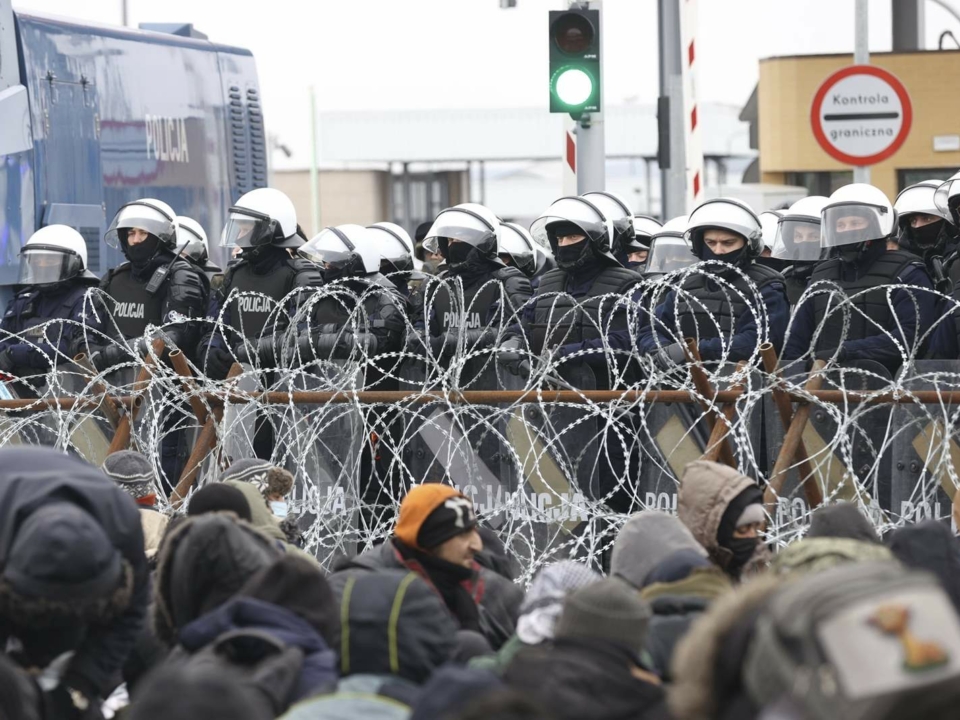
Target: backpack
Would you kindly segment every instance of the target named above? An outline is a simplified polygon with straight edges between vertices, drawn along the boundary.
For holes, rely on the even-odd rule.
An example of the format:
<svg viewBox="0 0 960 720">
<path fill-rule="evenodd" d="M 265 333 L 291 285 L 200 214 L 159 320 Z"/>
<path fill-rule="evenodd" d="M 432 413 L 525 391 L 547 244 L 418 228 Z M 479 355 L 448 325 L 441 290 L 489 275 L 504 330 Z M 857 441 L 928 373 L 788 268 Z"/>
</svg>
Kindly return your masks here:
<svg viewBox="0 0 960 720">
<path fill-rule="evenodd" d="M 787 583 L 767 601 L 758 620 L 743 670 L 743 681 L 759 708 L 787 698 L 808 717 L 823 720 L 887 720 L 897 717 L 930 717 L 929 713 L 960 701 L 960 622 L 947 596 L 932 575 L 906 570 L 894 562 L 849 563 Z"/>
</svg>

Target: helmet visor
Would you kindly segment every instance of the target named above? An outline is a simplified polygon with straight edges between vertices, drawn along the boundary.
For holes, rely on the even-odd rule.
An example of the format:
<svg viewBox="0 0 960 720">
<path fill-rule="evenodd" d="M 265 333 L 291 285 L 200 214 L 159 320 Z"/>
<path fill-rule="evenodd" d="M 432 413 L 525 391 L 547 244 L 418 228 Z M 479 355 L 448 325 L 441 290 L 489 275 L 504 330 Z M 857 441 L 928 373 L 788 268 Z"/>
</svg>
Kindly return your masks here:
<svg viewBox="0 0 960 720">
<path fill-rule="evenodd" d="M 341 237 L 331 229 L 327 228 L 297 250 L 300 256 L 321 267 L 341 267 L 346 264 L 353 261 L 357 251 L 348 248 Z"/>
<path fill-rule="evenodd" d="M 821 242 L 823 248 L 832 248 L 885 238 L 890 234 L 890 230 L 884 231 L 885 227 L 891 224 L 892 218 L 886 208 L 878 205 L 851 202 L 832 205 L 825 208 L 822 213 Z"/>
<path fill-rule="evenodd" d="M 428 240 L 444 238 L 448 240 L 455 240 L 469 244 L 475 247 L 480 247 L 496 236 L 496 230 L 488 225 L 483 219 L 465 211 L 454 209 L 441 212 L 428 232 L 423 245 L 426 249 Z"/>
<path fill-rule="evenodd" d="M 663 236 L 652 238 L 651 247 L 644 273 L 668 273 L 685 268 L 699 261 L 692 251 L 690 244 L 683 237 Z"/>
<path fill-rule="evenodd" d="M 531 225 L 530 230 L 533 239 L 539 244 L 546 247 L 554 247 L 555 239 L 551 241 L 548 226 L 556 222 L 566 222 L 574 224 L 582 230 L 584 235 L 597 239 L 608 231 L 604 217 L 589 201 L 576 197 L 564 197 L 555 202 Z"/>
<path fill-rule="evenodd" d="M 960 178 L 951 178 L 940 185 L 936 190 L 934 194 L 934 203 L 937 209 L 946 217 L 952 217 L 951 208 L 951 199 L 954 199 L 955 205 L 957 195 L 960 194 Z"/>
<path fill-rule="evenodd" d="M 367 228 L 371 233 L 375 233 L 372 237 L 376 239 L 376 248 L 382 258 L 394 262 L 409 258 L 410 252 L 406 245 L 399 239 L 388 231 L 380 230 L 375 227 Z"/>
<path fill-rule="evenodd" d="M 44 285 L 56 283 L 76 276 L 81 270 L 82 263 L 80 257 L 75 254 L 66 252 L 60 249 L 46 248 L 39 246 L 28 246 L 23 249 L 20 255 L 20 263 L 18 284 L 29 285 Z"/>
<path fill-rule="evenodd" d="M 786 217 L 780 220 L 771 254 L 773 258 L 797 262 L 813 262 L 819 259 L 821 250 L 820 225 L 819 220 Z"/>
<path fill-rule="evenodd" d="M 225 228 L 221 236 L 221 245 L 227 247 L 237 247 L 245 249 L 271 244 L 273 240 L 274 230 L 274 224 L 269 217 L 244 208 L 234 208 L 230 210 Z"/>
<path fill-rule="evenodd" d="M 121 208 L 114 219 L 104 238 L 107 244 L 114 248 L 121 248 L 128 232 L 135 228 L 140 229 L 158 238 L 164 243 L 171 246 L 176 243 L 176 224 L 170 219 L 165 218 L 159 210 L 151 206 L 136 203 L 132 203 Z"/>
</svg>

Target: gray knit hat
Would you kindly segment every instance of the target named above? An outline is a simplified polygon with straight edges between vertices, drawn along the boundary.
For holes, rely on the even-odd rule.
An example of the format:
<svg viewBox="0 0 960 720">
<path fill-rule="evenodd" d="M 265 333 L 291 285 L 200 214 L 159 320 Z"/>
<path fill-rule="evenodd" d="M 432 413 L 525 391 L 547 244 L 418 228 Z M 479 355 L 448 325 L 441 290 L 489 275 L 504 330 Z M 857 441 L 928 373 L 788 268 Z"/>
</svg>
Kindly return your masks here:
<svg viewBox="0 0 960 720">
<path fill-rule="evenodd" d="M 555 633 L 556 638 L 599 640 L 619 646 L 638 656 L 643 648 L 651 612 L 648 604 L 640 598 L 638 593 L 620 579 L 606 578 L 568 593 Z"/>
<path fill-rule="evenodd" d="M 240 481 L 249 482 L 257 486 L 263 496 L 277 495 L 284 496 L 290 492 L 293 486 L 293 475 L 285 469 L 276 466 L 268 461 L 256 458 L 245 458 L 234 463 L 220 474 L 219 482 L 234 481 Z"/>
<path fill-rule="evenodd" d="M 140 453 L 128 450 L 122 450 L 108 455 L 103 464 L 102 469 L 105 474 L 135 499 L 139 499 L 157 492 L 154 468 L 148 459 Z"/>
<path fill-rule="evenodd" d="M 691 550 L 707 558 L 707 551 L 699 544 L 690 531 L 678 518 L 661 511 L 649 510 L 634 514 L 622 528 L 616 538 L 611 559 L 610 572 L 636 588 L 643 588 L 645 579 L 654 568 L 668 557 L 681 550 Z"/>
</svg>

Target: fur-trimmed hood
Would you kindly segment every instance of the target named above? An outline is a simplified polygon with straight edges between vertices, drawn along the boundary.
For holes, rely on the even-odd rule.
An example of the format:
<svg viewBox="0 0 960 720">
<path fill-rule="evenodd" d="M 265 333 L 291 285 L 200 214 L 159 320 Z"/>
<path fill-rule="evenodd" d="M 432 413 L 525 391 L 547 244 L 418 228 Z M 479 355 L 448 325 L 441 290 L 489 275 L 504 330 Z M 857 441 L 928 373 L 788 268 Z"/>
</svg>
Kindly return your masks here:
<svg viewBox="0 0 960 720">
<path fill-rule="evenodd" d="M 156 637 L 168 645 L 174 645 L 181 628 L 236 595 L 257 572 L 271 565 L 284 554 L 277 543 L 256 530 L 253 526 L 230 515 L 215 513 L 189 518 L 171 530 L 161 548 L 155 579 L 155 597 L 153 623 Z"/>
<path fill-rule="evenodd" d="M 668 691 L 668 704 L 675 720 L 712 720 L 718 716 L 718 661 L 727 635 L 750 614 L 755 612 L 784 581 L 774 577 L 760 577 L 742 585 L 734 591 L 715 600 L 708 610 L 693 623 L 690 630 L 677 646 L 673 658 L 671 672 L 674 682 Z"/>
</svg>

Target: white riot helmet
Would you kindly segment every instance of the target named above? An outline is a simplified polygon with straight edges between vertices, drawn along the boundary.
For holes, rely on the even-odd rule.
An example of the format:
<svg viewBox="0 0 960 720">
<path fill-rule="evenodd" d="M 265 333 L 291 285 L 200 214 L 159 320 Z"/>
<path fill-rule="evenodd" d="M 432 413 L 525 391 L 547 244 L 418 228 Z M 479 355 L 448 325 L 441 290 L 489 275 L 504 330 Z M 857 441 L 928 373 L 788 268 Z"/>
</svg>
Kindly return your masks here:
<svg viewBox="0 0 960 720">
<path fill-rule="evenodd" d="M 509 264 L 517 268 L 528 277 L 533 277 L 537 269 L 537 260 L 534 241 L 527 230 L 513 223 L 503 222 L 498 231 L 498 255 L 507 263 L 506 255 L 509 259 Z"/>
<path fill-rule="evenodd" d="M 586 245 L 576 262 L 565 267 L 559 262 L 557 238 L 568 234 L 583 234 L 587 239 L 587 244 L 596 256 L 605 258 L 614 263 L 619 264 L 612 252 L 615 233 L 613 222 L 595 202 L 585 197 L 568 196 L 558 199 L 531 225 L 530 232 L 536 242 L 550 247 L 560 267 L 565 270 L 570 270 L 586 262 L 590 256 Z"/>
<path fill-rule="evenodd" d="M 208 259 L 208 239 L 203 227 L 195 220 L 186 216 L 176 216 L 177 228 L 177 251 L 198 265 L 202 266 Z"/>
<path fill-rule="evenodd" d="M 414 251 L 413 242 L 406 230 L 392 222 L 379 222 L 366 228 L 369 232 L 381 257 L 380 270 L 386 274 L 397 272 L 409 272 L 414 270 Z"/>
<path fill-rule="evenodd" d="M 782 216 L 782 211 L 768 210 L 759 214 L 764 248 L 772 250 L 774 245 L 779 222 Z"/>
<path fill-rule="evenodd" d="M 663 274 L 682 269 L 698 262 L 697 256 L 693 254 L 691 246 L 685 236 L 689 217 L 683 214 L 670 220 L 655 234 L 651 237 L 649 253 L 647 263 L 644 269 L 644 274 Z"/>
<path fill-rule="evenodd" d="M 350 224 L 324 228 L 320 233 L 298 249 L 299 255 L 322 268 L 325 281 L 331 281 L 343 277 L 361 276 L 379 272 L 381 255 L 378 250 L 375 236 L 366 227 Z"/>
<path fill-rule="evenodd" d="M 296 210 L 291 200 L 281 191 L 271 188 L 259 188 L 245 194 L 229 209 L 225 230 L 221 241 L 224 246 L 230 247 L 237 246 L 243 251 L 253 251 L 269 246 L 284 248 L 298 248 L 304 243 L 298 234 Z"/>
<path fill-rule="evenodd" d="M 774 258 L 797 263 L 811 263 L 819 260 L 821 251 L 821 214 L 824 207 L 830 200 L 824 196 L 808 196 L 797 201 L 787 210 L 783 212 L 777 227 L 777 232 L 772 252 Z"/>
<path fill-rule="evenodd" d="M 936 193 L 942 182 L 935 180 L 926 180 L 906 188 L 899 193 L 893 206 L 897 213 L 899 229 L 899 243 L 904 249 L 921 254 L 925 251 L 938 247 L 954 234 L 952 226 L 953 222 L 949 212 L 945 212 L 938 207 L 935 200 Z M 913 227 L 914 222 L 918 223 L 917 227 Z M 919 216 L 929 216 L 924 219 Z"/>
<path fill-rule="evenodd" d="M 946 181 L 940 184 L 935 193 L 935 201 L 936 207 L 950 219 L 954 225 L 960 227 L 960 213 L 958 213 L 958 205 L 960 205 L 960 171 Z"/>
<path fill-rule="evenodd" d="M 758 216 L 747 204 L 732 198 L 718 198 L 704 202 L 689 215 L 686 235 L 696 256 L 702 259 L 704 254 L 704 233 L 710 229 L 723 229 L 739 235 L 746 239 L 741 258 L 748 259 L 759 257 L 763 249 L 762 225 Z"/>
<path fill-rule="evenodd" d="M 436 249 L 429 252 L 437 252 L 445 258 L 447 266 L 451 271 L 455 272 L 467 266 L 471 258 L 479 258 L 501 264 L 497 252 L 497 235 L 500 221 L 494 213 L 484 206 L 474 203 L 463 203 L 442 211 L 435 220 L 424 240 L 424 247 L 429 249 L 428 242 L 432 239 L 436 239 Z M 462 243 L 466 247 L 464 252 L 459 251 L 455 252 L 455 257 L 450 258 L 450 244 Z"/>
<path fill-rule="evenodd" d="M 660 222 L 654 218 L 646 215 L 635 215 L 633 218 L 634 240 L 633 245 L 626 248 L 629 251 L 636 251 L 649 249 L 651 238 L 661 230 L 662 226 Z M 685 221 L 687 216 L 683 216 Z"/>
<path fill-rule="evenodd" d="M 78 231 L 68 226 L 55 224 L 40 229 L 31 236 L 20 251 L 20 270 L 17 284 L 39 286 L 52 285 L 77 277 L 96 278 L 87 269 L 87 250 L 85 241 Z"/>
<path fill-rule="evenodd" d="M 614 249 L 629 253 L 635 241 L 633 226 L 633 211 L 623 198 L 613 193 L 605 191 L 586 192 L 582 197 L 597 205 L 614 225 Z"/>
<path fill-rule="evenodd" d="M 871 185 L 863 183 L 854 183 L 840 188 L 831 195 L 821 214 L 821 246 L 828 249 L 859 246 L 866 242 L 885 240 L 893 234 L 896 227 L 896 213 L 890 201 L 882 191 Z"/>
<path fill-rule="evenodd" d="M 176 214 L 170 206 L 162 201 L 150 198 L 144 198 L 123 205 L 117 213 L 105 235 L 105 240 L 111 247 L 120 248 L 126 253 L 128 248 L 127 239 L 128 233 L 135 228 L 140 229 L 159 240 L 159 245 L 174 252 L 177 244 L 177 235 Z"/>
</svg>

